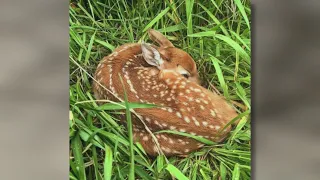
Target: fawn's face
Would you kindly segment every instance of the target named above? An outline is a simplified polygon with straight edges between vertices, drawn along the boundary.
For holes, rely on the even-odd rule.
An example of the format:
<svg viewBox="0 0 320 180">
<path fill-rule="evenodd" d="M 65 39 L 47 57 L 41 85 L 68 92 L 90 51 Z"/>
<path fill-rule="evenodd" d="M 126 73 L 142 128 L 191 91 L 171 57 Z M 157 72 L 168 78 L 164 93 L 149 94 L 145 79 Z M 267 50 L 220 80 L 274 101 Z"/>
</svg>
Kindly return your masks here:
<svg viewBox="0 0 320 180">
<path fill-rule="evenodd" d="M 141 48 L 142 46 L 142 53 L 146 62 L 151 65 L 155 66 L 160 70 L 166 69 L 167 70 L 172 70 L 180 74 L 190 81 L 200 84 L 199 77 L 196 65 L 194 61 L 190 55 L 184 51 L 180 49 L 174 47 L 173 44 L 160 33 L 154 30 L 149 30 L 149 35 L 152 40 L 158 43 L 161 47 L 156 47 L 142 42 Z"/>
</svg>

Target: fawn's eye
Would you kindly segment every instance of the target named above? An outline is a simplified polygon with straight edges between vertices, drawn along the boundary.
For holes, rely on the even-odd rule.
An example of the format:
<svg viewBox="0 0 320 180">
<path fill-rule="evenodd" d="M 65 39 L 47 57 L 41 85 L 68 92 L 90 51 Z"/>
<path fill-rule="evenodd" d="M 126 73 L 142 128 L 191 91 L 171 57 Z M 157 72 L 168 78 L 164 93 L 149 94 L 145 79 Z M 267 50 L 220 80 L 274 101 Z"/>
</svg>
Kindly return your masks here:
<svg viewBox="0 0 320 180">
<path fill-rule="evenodd" d="M 187 80 L 189 77 L 189 75 L 187 74 L 182 74 Z"/>
<path fill-rule="evenodd" d="M 176 71 L 177 72 L 183 76 L 187 79 L 190 77 L 190 73 L 180 65 L 178 63 Z"/>
</svg>

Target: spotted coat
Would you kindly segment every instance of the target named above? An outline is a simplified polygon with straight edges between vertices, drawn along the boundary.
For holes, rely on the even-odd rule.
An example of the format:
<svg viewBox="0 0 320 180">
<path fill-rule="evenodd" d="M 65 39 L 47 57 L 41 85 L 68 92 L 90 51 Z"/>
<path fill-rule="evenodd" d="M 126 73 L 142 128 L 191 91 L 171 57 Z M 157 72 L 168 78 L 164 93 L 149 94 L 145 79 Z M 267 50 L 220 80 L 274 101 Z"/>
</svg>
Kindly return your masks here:
<svg viewBox="0 0 320 180">
<path fill-rule="evenodd" d="M 203 137 L 216 142 L 222 141 L 230 130 L 230 126 L 219 134 L 218 131 L 222 128 L 232 119 L 237 116 L 236 111 L 222 98 L 216 94 L 185 78 L 179 74 L 173 71 L 159 70 L 155 67 L 150 66 L 143 58 L 140 44 L 125 44 L 116 49 L 113 53 L 103 59 L 99 64 L 95 74 L 95 79 L 100 83 L 94 82 L 93 86 L 94 93 L 97 99 L 108 99 L 114 101 L 124 100 L 124 93 L 120 78 L 121 76 L 130 102 L 137 102 L 154 104 L 162 107 L 157 108 L 135 109 L 138 116 L 133 118 L 134 140 L 140 142 L 147 153 L 154 156 L 158 154 L 156 146 L 150 134 L 145 129 L 140 120 L 144 121 L 152 132 L 163 130 L 173 130 Z M 204 145 L 194 139 L 172 134 L 162 133 L 155 135 L 162 151 L 167 155 L 180 155 L 187 154 L 202 147 Z M 108 89 L 109 91 L 101 87 L 101 85 Z"/>
</svg>

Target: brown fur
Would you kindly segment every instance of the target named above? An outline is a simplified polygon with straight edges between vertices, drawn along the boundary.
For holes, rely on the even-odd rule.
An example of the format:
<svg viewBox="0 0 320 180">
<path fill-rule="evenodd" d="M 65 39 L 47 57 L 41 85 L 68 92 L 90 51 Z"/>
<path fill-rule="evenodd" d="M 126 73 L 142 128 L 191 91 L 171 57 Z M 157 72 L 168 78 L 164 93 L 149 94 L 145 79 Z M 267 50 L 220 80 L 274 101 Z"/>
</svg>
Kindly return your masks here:
<svg viewBox="0 0 320 180">
<path fill-rule="evenodd" d="M 151 103 L 162 106 L 162 108 L 134 109 L 136 112 L 146 124 L 153 133 L 160 130 L 175 130 L 188 133 L 194 133 L 199 136 L 202 136 L 216 142 L 222 141 L 227 135 L 231 128 L 229 127 L 219 135 L 218 131 L 237 115 L 236 111 L 222 98 L 216 94 L 205 89 L 195 82 L 189 81 L 175 71 L 177 63 L 193 74 L 190 74 L 197 79 L 198 75 L 195 63 L 189 55 L 180 49 L 172 47 L 169 43 L 162 39 L 157 41 L 163 44 L 158 49 L 163 59 L 167 61 L 165 70 L 160 71 L 155 67 L 148 65 L 140 54 L 142 53 L 140 44 L 126 44 L 119 47 L 110 55 L 104 58 L 100 63 L 95 74 L 95 79 L 113 93 L 110 93 L 96 83 L 93 84 L 93 90 L 97 99 L 108 99 L 114 101 L 120 101 L 116 98 L 124 99 L 124 91 L 119 77 L 123 80 L 125 89 L 128 95 L 129 102 Z M 177 135 L 164 133 L 155 135 L 163 152 L 167 155 L 184 155 L 198 149 L 204 145 L 193 139 Z M 146 130 L 140 119 L 136 116 L 133 117 L 134 131 L 134 140 L 140 142 L 148 154 L 154 156 L 158 154 L 154 141 Z M 125 118 L 121 120 L 125 123 Z M 156 37 L 159 38 L 159 33 Z"/>
</svg>

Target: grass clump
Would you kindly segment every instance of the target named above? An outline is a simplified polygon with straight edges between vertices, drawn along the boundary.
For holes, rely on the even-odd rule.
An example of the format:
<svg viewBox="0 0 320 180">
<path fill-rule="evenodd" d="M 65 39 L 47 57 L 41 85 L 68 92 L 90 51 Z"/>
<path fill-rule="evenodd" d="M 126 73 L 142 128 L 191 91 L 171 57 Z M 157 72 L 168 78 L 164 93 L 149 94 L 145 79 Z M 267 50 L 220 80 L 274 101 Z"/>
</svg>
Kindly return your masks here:
<svg viewBox="0 0 320 180">
<path fill-rule="evenodd" d="M 141 0 L 128 1 L 122 0 L 71 0 L 69 8 L 70 40 L 70 52 L 69 56 L 70 64 L 70 116 L 69 121 L 70 135 L 70 179 L 174 179 L 250 179 L 251 163 L 251 134 L 250 119 L 251 77 L 250 8 L 250 2 L 245 0 L 207 0 L 202 1 L 186 0 L 167 0 L 163 1 Z M 130 114 L 128 109 L 140 107 L 140 105 L 127 103 L 109 104 L 99 108 L 93 96 L 91 84 L 93 80 L 92 76 L 99 61 L 116 47 L 126 43 L 137 42 L 147 38 L 146 29 L 153 28 L 167 35 L 174 45 L 188 52 L 196 61 L 201 78 L 208 89 L 219 92 L 238 109 L 240 123 L 231 132 L 229 138 L 219 144 L 210 144 L 185 158 L 159 156 L 151 160 L 145 153 L 139 144 L 131 144 L 127 130 L 114 116 L 117 110 L 124 109 Z M 143 108 L 149 108 L 145 104 Z"/>
</svg>

